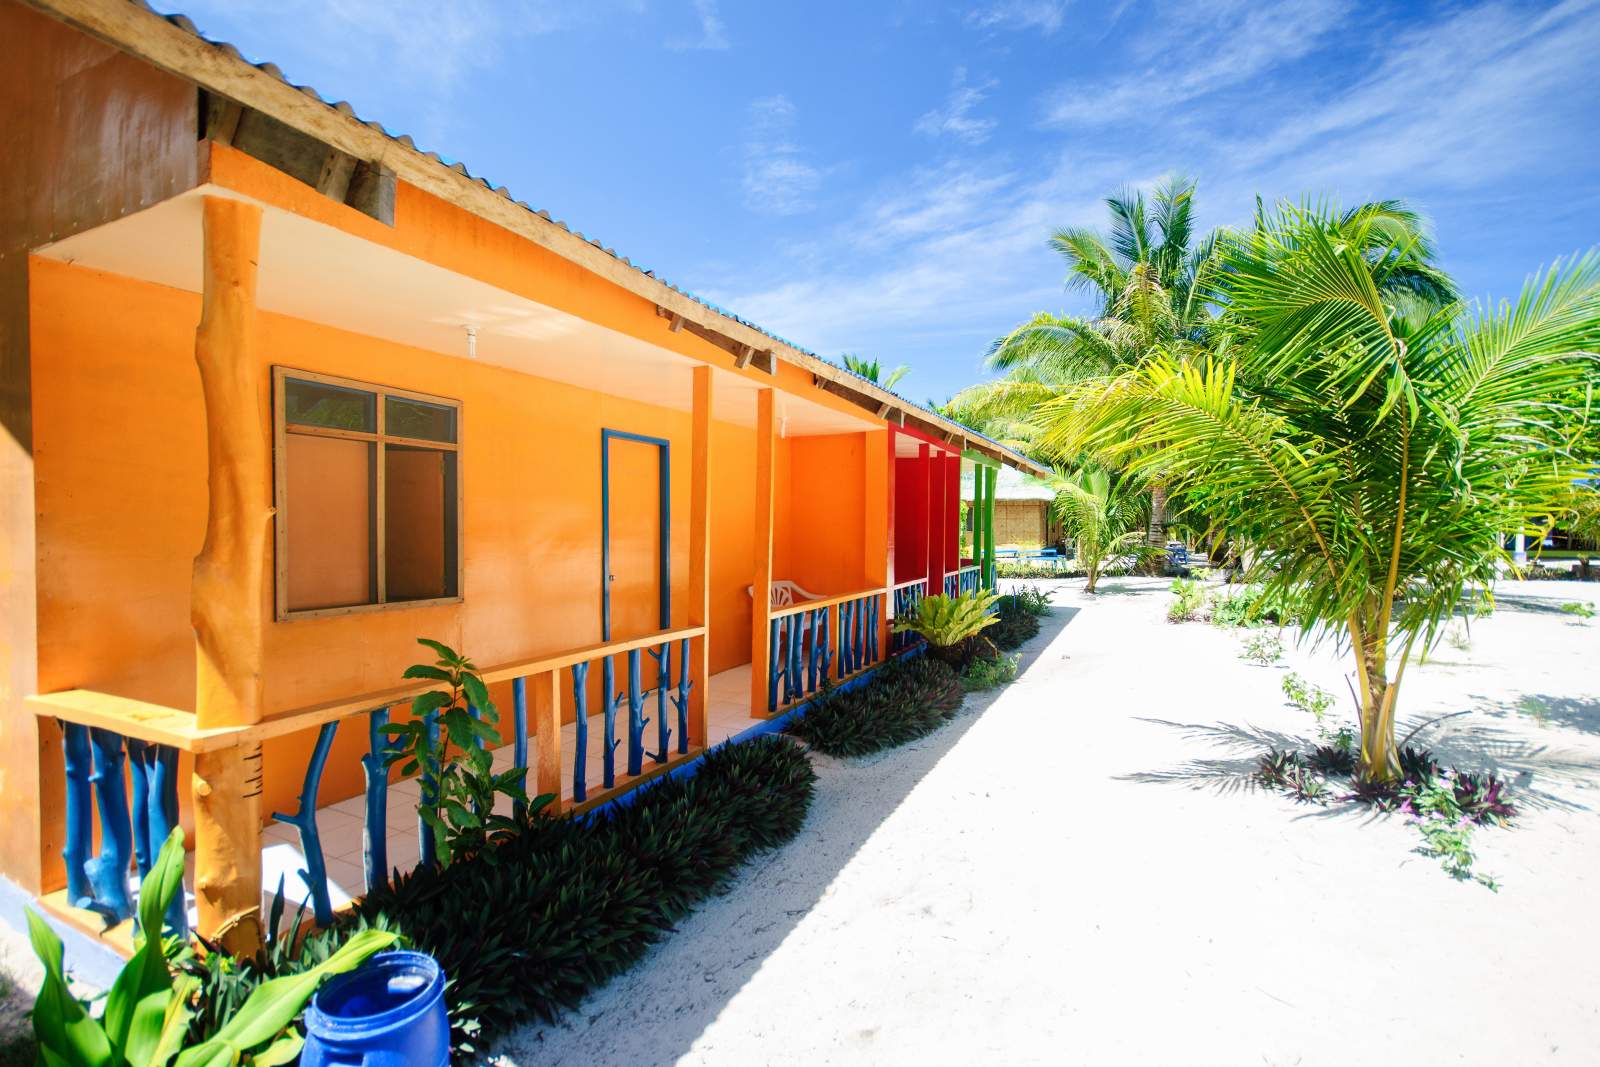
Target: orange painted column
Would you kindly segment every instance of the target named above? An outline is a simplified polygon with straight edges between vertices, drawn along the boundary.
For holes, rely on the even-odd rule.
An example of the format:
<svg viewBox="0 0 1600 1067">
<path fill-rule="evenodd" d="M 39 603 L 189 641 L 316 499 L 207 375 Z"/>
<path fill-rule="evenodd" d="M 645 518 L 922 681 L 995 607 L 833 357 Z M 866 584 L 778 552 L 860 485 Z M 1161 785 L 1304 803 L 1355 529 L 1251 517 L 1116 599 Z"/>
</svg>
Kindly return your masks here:
<svg viewBox="0 0 1600 1067">
<path fill-rule="evenodd" d="M 711 366 L 698 366 L 693 371 L 691 464 L 691 483 L 688 592 L 690 605 L 689 625 L 710 627 L 710 571 L 709 538 L 711 446 L 711 422 L 714 385 Z M 689 642 L 691 683 L 689 713 L 689 738 L 691 745 L 704 747 L 708 740 L 708 701 L 710 635 L 709 628 L 705 637 Z"/>
<path fill-rule="evenodd" d="M 888 615 L 887 589 L 891 583 L 890 545 L 893 526 L 892 509 L 893 487 L 893 438 L 889 430 L 873 430 L 864 432 L 864 557 L 866 586 L 885 589 L 878 611 L 878 646 L 880 653 L 887 649 Z"/>
<path fill-rule="evenodd" d="M 196 640 L 196 723 L 201 729 L 254 724 L 262 718 L 263 630 L 268 609 L 268 550 L 271 520 L 271 461 L 261 384 L 265 379 L 257 348 L 256 288 L 261 208 L 236 199 L 204 198 L 204 279 L 202 315 L 194 343 L 205 407 L 209 493 L 205 541 L 192 569 L 191 618 Z M 197 755 L 192 783 L 195 813 L 195 882 L 200 932 L 236 954 L 253 952 L 260 944 L 261 750 L 258 742 Z"/>
<path fill-rule="evenodd" d="M 758 391 L 755 430 L 756 458 L 756 477 L 753 495 L 754 525 L 754 571 L 752 585 L 751 640 L 751 715 L 758 719 L 768 714 L 768 678 L 770 666 L 769 639 L 769 617 L 771 596 L 774 508 L 775 434 L 773 389 L 765 388 Z"/>
</svg>

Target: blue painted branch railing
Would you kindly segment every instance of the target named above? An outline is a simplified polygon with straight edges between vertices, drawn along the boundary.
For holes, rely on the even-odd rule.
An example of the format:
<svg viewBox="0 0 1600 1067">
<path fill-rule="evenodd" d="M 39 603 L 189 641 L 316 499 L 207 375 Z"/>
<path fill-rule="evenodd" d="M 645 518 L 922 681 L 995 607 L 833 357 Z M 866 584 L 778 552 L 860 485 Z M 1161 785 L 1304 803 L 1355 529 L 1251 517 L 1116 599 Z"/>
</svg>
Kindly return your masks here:
<svg viewBox="0 0 1600 1067">
<path fill-rule="evenodd" d="M 368 750 L 359 758 L 365 779 L 362 860 L 367 891 L 387 881 L 391 869 L 388 845 L 391 741 L 383 732 L 391 710 L 433 687 L 426 683 L 315 706 L 244 726 L 202 730 L 191 713 L 84 690 L 31 696 L 37 715 L 60 722 L 64 762 L 64 850 L 68 902 L 119 922 L 134 915 L 137 881 L 149 872 L 160 844 L 178 824 L 178 753 L 210 751 L 316 730 L 316 740 L 306 764 L 296 808 L 271 817 L 298 830 L 304 865 L 299 872 L 318 925 L 333 921 L 334 903 L 318 820 L 321 785 L 341 720 L 364 716 Z M 604 789 L 629 787 L 617 769 L 617 713 L 626 708 L 626 774 L 633 779 L 693 752 L 693 737 L 705 724 L 692 722 L 692 641 L 705 641 L 705 628 L 698 625 L 595 646 L 483 671 L 485 683 L 511 683 L 512 765 L 533 771 L 528 794 L 555 793 L 554 812 L 597 799 L 588 780 L 590 707 L 599 706 L 606 743 L 601 753 Z M 570 698 L 573 723 L 572 790 L 563 789 L 562 705 Z M 418 784 L 422 804 L 437 803 L 439 765 L 424 765 Z M 167 926 L 180 932 L 188 929 L 186 900 L 180 894 L 166 916 Z M 432 837 L 418 818 L 420 863 L 434 861 Z M 597 660 L 603 685 L 598 706 L 588 679 Z M 539 745 L 537 767 L 530 767 L 530 736 Z M 258 863 L 260 858 L 229 857 L 234 864 Z M 656 727 L 650 748 L 645 733 L 653 719 Z M 98 815 L 99 851 L 94 850 Z"/>
<path fill-rule="evenodd" d="M 975 563 L 961 567 L 956 573 L 958 595 L 968 595 L 975 594 L 979 591 L 981 583 L 981 567 Z"/>
<path fill-rule="evenodd" d="M 129 884 L 133 869 L 141 881 L 153 864 L 156 850 L 178 823 L 177 766 L 178 750 L 170 745 L 154 744 L 110 730 L 62 721 L 65 780 L 65 846 L 63 850 L 69 903 L 119 922 L 134 915 L 134 895 Z M 166 914 L 166 925 L 178 933 L 187 931 L 187 907 L 180 893 Z M 91 856 L 95 811 L 99 811 L 100 851 Z"/>
<path fill-rule="evenodd" d="M 890 602 L 891 611 L 890 618 L 892 622 L 915 610 L 917 604 L 926 596 L 927 578 L 919 578 L 898 584 L 893 587 Z M 895 633 L 891 632 L 889 639 L 889 650 L 891 654 L 897 654 L 912 646 L 922 639 L 910 632 Z"/>
<path fill-rule="evenodd" d="M 768 612 L 768 647 L 767 712 L 772 713 L 807 699 L 828 684 L 836 683 L 879 661 L 881 625 L 884 613 L 885 591 L 880 589 L 808 601 Z"/>
</svg>

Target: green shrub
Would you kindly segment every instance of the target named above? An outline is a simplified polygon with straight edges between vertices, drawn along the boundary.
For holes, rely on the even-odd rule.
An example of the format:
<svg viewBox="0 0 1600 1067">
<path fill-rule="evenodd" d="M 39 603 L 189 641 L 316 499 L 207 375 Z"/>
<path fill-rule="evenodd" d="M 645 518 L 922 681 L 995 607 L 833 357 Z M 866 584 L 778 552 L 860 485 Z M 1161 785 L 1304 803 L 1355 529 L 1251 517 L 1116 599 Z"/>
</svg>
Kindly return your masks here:
<svg viewBox="0 0 1600 1067">
<path fill-rule="evenodd" d="M 1332 693 L 1307 681 L 1292 671 L 1282 680 L 1282 690 L 1288 703 L 1314 717 L 1320 735 L 1323 731 L 1323 724 L 1327 713 L 1333 705 L 1334 697 Z"/>
<path fill-rule="evenodd" d="M 911 632 L 923 637 L 928 645 L 928 654 L 954 666 L 963 664 L 981 651 L 979 641 L 984 630 L 998 623 L 998 617 L 988 611 L 1000 597 L 984 589 L 977 592 L 950 597 L 941 594 L 924 597 L 909 611 L 896 620 L 894 627 L 896 633 Z"/>
<path fill-rule="evenodd" d="M 1059 566 L 1046 565 L 1039 563 L 1016 561 L 998 561 L 996 565 L 996 573 L 998 577 L 1012 579 L 1051 579 L 1081 577 L 1083 573 L 1074 560 L 1070 564 Z"/>
<path fill-rule="evenodd" d="M 992 689 L 1009 683 L 1015 678 L 1021 658 L 1019 654 L 1007 655 L 1003 653 L 992 657 L 978 657 L 971 661 L 962 673 L 961 680 L 964 690 L 973 691 Z"/>
<path fill-rule="evenodd" d="M 813 797 L 815 775 L 802 749 L 789 738 L 772 735 L 708 752 L 694 776 L 667 778 L 643 787 L 631 804 L 583 818 L 552 818 L 538 811 L 525 816 L 494 851 L 492 864 L 479 855 L 446 866 L 420 867 L 359 901 L 332 929 L 311 934 L 288 968 L 312 961 L 365 926 L 399 930 L 417 949 L 434 955 L 446 973 L 453 1059 L 463 1063 L 481 1055 L 490 1040 L 528 1018 L 550 1021 L 635 961 L 695 906 L 722 887 L 752 854 L 779 846 L 799 832 Z M 263 978 L 248 963 L 202 987 L 202 1002 L 237 991 Z"/>
<path fill-rule="evenodd" d="M 1253 635 L 1247 639 L 1241 649 L 1241 657 L 1260 666 L 1269 666 L 1278 662 L 1283 658 L 1284 648 L 1281 637 L 1275 632 L 1261 632 Z"/>
<path fill-rule="evenodd" d="M 952 718 L 965 696 L 960 679 L 951 667 L 925 655 L 895 659 L 881 667 L 865 684 L 845 691 L 829 691 L 812 703 L 803 717 L 794 721 L 788 730 L 819 752 L 836 757 L 858 757 L 912 741 L 932 732 Z"/>
<path fill-rule="evenodd" d="M 1211 609 L 1211 620 L 1216 626 L 1227 627 L 1253 626 L 1262 624 L 1293 625 L 1298 617 L 1291 604 L 1286 603 L 1282 594 L 1271 593 L 1262 585 L 1241 585 L 1224 588 L 1213 595 Z"/>
<path fill-rule="evenodd" d="M 1167 611 L 1167 621 L 1176 623 L 1198 619 L 1206 600 L 1204 585 L 1196 580 L 1180 578 L 1174 581 L 1170 588 L 1175 598 Z"/>
<path fill-rule="evenodd" d="M 1049 611 L 1048 594 L 1022 593 L 1002 595 L 997 602 L 997 621 L 984 635 L 1000 650 L 1008 651 L 1016 649 L 1040 632 L 1040 615 Z M 1042 603 L 1043 613 L 1038 609 Z"/>
</svg>

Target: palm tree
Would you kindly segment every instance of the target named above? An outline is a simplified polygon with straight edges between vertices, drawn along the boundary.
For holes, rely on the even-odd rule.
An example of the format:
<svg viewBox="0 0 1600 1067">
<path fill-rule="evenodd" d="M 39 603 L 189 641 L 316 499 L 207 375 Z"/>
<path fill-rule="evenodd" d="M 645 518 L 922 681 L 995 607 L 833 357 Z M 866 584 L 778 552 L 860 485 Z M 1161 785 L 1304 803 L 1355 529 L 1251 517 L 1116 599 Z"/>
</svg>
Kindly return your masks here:
<svg viewBox="0 0 1600 1067">
<path fill-rule="evenodd" d="M 967 390 L 956 399 L 984 419 L 1004 423 L 1025 422 L 1036 408 L 1076 383 L 1109 378 L 1141 363 L 1155 350 L 1203 349 L 1212 331 L 1206 293 L 1215 244 L 1214 234 L 1194 244 L 1193 218 L 1195 183 L 1182 177 L 1171 177 L 1157 186 L 1148 199 L 1142 191 L 1125 192 L 1107 199 L 1111 226 L 1105 235 L 1083 228 L 1058 228 L 1048 242 L 1067 262 L 1066 288 L 1092 293 L 1099 306 L 1092 318 L 1040 313 L 992 344 L 986 361 L 988 368 L 1005 372 L 1002 378 Z M 1152 481 L 1147 537 L 1153 544 L 1165 543 L 1166 487 L 1157 479 Z"/>
<path fill-rule="evenodd" d="M 1223 243 L 1215 292 L 1231 342 L 1200 361 L 1165 351 L 1111 379 L 1071 387 L 1042 411 L 1045 443 L 1059 450 L 1092 452 L 1138 472 L 1157 471 L 1200 510 L 1252 545 L 1256 576 L 1293 602 L 1313 638 L 1331 637 L 1353 649 L 1359 686 L 1363 778 L 1388 782 L 1399 774 L 1394 724 L 1401 683 L 1414 646 L 1432 647 L 1470 584 L 1492 582 L 1505 558 L 1502 531 L 1531 529 L 1559 510 L 1585 465 L 1572 450 L 1574 412 L 1564 399 L 1593 379 L 1600 340 L 1600 259 L 1593 254 L 1530 279 L 1517 301 L 1486 312 L 1438 298 L 1455 290 L 1429 263 L 1425 243 L 1380 210 L 1341 214 L 1324 207 L 1281 207 Z"/>
<path fill-rule="evenodd" d="M 1086 593 L 1095 593 L 1099 577 L 1106 563 L 1130 548 L 1141 537 L 1146 493 L 1142 485 L 1103 467 L 1085 466 L 1051 481 L 1057 492 L 1052 508 L 1065 533 L 1076 541 L 1076 558 L 1086 573 Z"/>
<path fill-rule="evenodd" d="M 902 364 L 887 372 L 887 376 L 879 377 L 884 373 L 877 359 L 866 360 L 846 352 L 841 358 L 846 369 L 888 390 L 892 390 L 895 384 L 909 372 L 909 366 Z"/>
</svg>

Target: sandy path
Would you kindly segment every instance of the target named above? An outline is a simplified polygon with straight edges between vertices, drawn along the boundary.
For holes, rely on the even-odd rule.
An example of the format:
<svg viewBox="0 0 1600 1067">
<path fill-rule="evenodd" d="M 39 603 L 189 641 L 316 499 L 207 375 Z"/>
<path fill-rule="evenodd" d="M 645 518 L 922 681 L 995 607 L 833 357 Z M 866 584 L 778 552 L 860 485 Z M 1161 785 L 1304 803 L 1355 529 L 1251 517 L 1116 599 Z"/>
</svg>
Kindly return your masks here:
<svg viewBox="0 0 1600 1067">
<path fill-rule="evenodd" d="M 1517 830 L 1479 833 L 1480 866 L 1504 883 L 1500 893 L 1453 881 L 1412 849 L 1416 835 L 1396 820 L 1367 821 L 1345 810 L 1301 807 L 1248 786 L 1254 734 L 1310 734 L 1309 717 L 1283 705 L 1278 688 L 1285 669 L 1241 663 L 1236 635 L 1199 624 L 1165 625 L 1165 583 L 1124 580 L 1093 601 L 1063 582 L 1055 617 L 1029 649 L 1023 678 L 996 697 L 970 698 L 962 717 L 932 738 L 870 761 L 818 760 L 819 798 L 799 839 L 750 867 L 726 895 L 704 907 L 645 960 L 556 1027 L 530 1027 L 505 1045 L 502 1063 L 538 1064 L 1109 1063 L 1113 1064 L 1600 1063 L 1600 823 L 1592 809 L 1600 776 L 1600 691 L 1591 666 L 1600 624 L 1576 625 L 1554 608 L 1564 600 L 1600 600 L 1600 587 L 1545 583 L 1506 587 L 1495 617 L 1475 624 L 1470 652 L 1448 647 L 1409 675 L 1402 720 L 1473 709 L 1420 735 L 1442 755 L 1465 765 L 1497 765 L 1517 779 L 1531 805 Z M 1343 695 L 1336 661 L 1292 650 L 1288 666 Z"/>
</svg>

